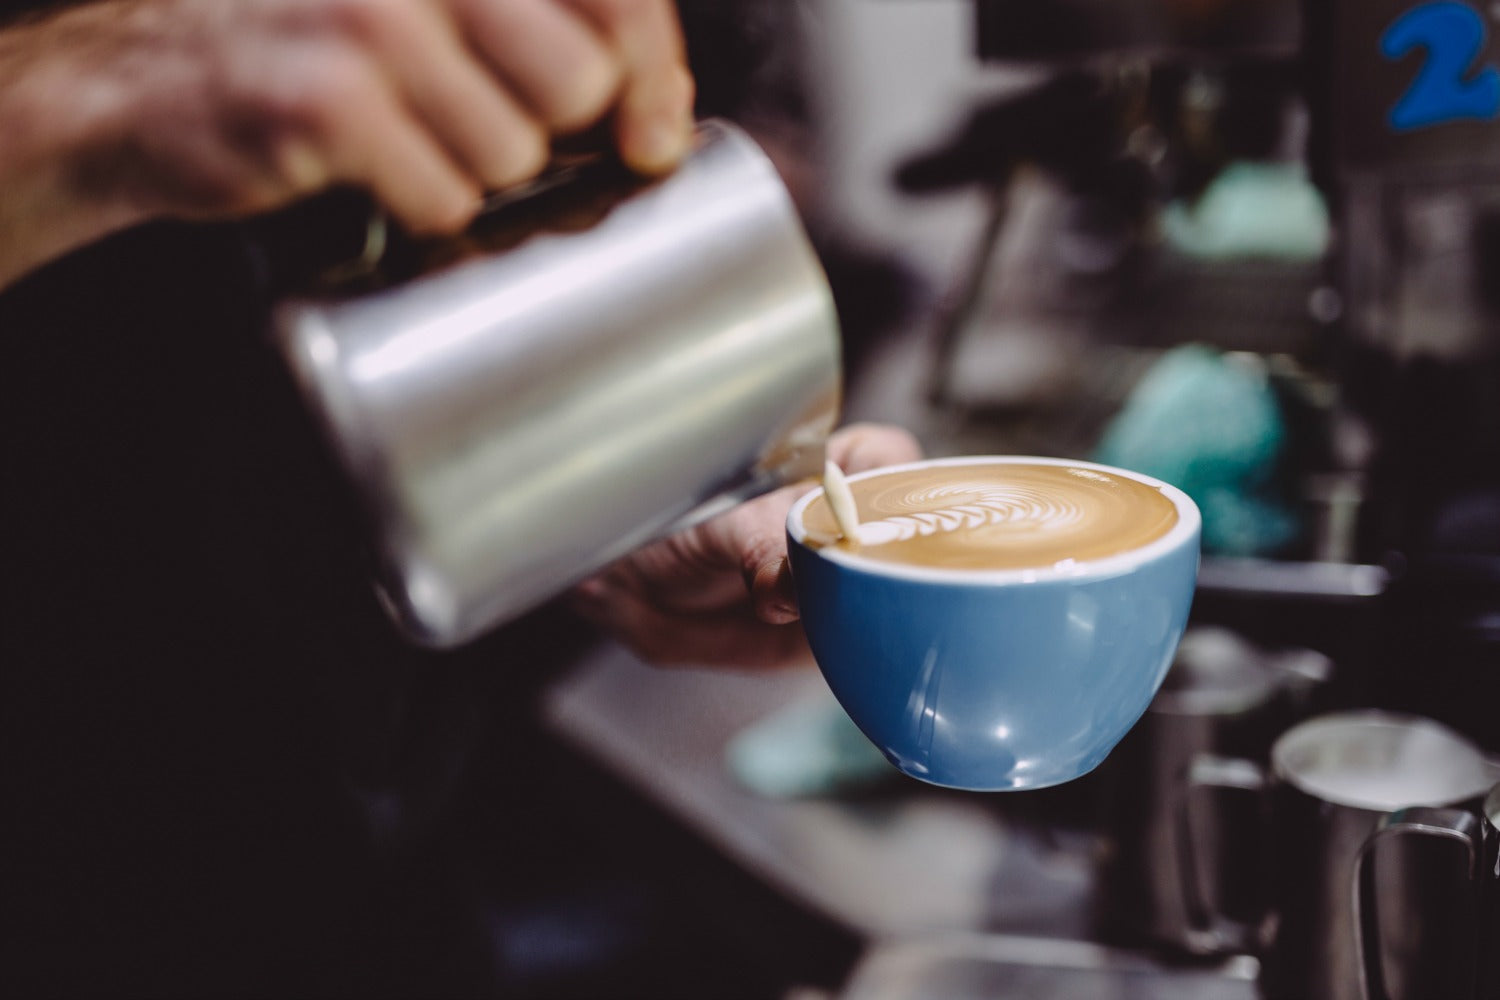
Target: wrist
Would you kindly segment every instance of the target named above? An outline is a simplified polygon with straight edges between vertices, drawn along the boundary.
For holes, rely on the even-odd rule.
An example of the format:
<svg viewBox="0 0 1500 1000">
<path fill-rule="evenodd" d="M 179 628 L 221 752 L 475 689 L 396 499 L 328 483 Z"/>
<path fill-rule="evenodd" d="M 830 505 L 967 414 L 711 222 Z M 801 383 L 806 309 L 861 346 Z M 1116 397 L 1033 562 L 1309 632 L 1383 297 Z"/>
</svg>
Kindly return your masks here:
<svg viewBox="0 0 1500 1000">
<path fill-rule="evenodd" d="M 77 44 L 88 35 L 73 29 L 64 14 L 47 20 L 0 30 L 0 289 L 39 266 L 78 247 L 143 220 L 147 214 L 105 190 L 78 183 L 92 142 L 105 132 L 124 95 L 108 92 L 93 79 L 86 64 L 87 46 Z"/>
</svg>

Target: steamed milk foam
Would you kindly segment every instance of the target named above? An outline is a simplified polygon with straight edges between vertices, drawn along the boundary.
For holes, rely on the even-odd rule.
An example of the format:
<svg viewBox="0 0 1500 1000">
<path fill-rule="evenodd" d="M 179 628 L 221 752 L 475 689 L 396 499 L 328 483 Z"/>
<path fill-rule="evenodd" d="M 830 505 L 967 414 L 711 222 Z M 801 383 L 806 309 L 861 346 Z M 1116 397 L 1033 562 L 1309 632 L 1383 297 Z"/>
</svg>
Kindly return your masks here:
<svg viewBox="0 0 1500 1000">
<path fill-rule="evenodd" d="M 857 542 L 836 541 L 866 558 L 927 567 L 986 570 L 1049 568 L 1061 563 L 1095 560 L 1137 549 L 1165 535 L 1179 520 L 1174 502 L 1147 484 L 1094 469 L 1064 465 L 978 463 L 971 465 L 941 465 L 876 475 L 850 482 L 861 523 Z M 817 548 L 841 537 L 825 496 L 819 495 L 807 506 L 803 518 L 809 545 Z"/>
</svg>

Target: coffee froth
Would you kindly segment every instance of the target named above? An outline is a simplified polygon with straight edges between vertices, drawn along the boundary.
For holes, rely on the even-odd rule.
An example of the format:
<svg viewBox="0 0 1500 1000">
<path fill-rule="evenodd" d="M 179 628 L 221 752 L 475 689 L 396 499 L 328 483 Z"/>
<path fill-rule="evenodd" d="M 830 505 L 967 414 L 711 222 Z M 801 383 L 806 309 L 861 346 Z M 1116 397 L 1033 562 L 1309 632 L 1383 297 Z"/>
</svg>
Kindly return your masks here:
<svg viewBox="0 0 1500 1000">
<path fill-rule="evenodd" d="M 974 464 L 944 464 L 880 474 L 850 482 L 861 522 L 858 542 L 842 538 L 836 544 L 871 559 L 926 567 L 983 570 L 1052 568 L 1060 564 L 1100 559 L 1137 549 L 1165 535 L 1179 520 L 1174 502 L 1155 488 L 1132 479 L 1085 466 L 979 462 Z M 808 543 L 815 548 L 834 543 L 840 534 L 824 495 L 810 501 L 802 516 Z"/>
</svg>

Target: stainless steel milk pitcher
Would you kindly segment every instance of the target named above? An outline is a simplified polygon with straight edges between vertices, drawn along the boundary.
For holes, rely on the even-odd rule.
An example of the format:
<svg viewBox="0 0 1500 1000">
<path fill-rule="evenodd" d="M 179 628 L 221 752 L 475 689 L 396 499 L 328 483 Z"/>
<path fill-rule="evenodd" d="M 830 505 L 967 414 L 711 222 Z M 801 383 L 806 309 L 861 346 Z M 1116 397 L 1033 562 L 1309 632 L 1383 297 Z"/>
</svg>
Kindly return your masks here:
<svg viewBox="0 0 1500 1000">
<path fill-rule="evenodd" d="M 1355 872 L 1354 923 L 1359 948 L 1362 1000 L 1388 1000 L 1395 996 L 1421 994 L 1424 1000 L 1491 1000 L 1500 995 L 1500 785 L 1495 786 L 1477 809 L 1419 807 L 1400 810 L 1385 817 L 1361 850 Z M 1437 878 L 1408 881 L 1399 897 L 1379 902 L 1372 854 L 1378 842 L 1398 837 L 1413 837 L 1444 842 L 1462 849 Z M 1381 932 L 1378 906 L 1396 910 L 1397 922 L 1409 936 L 1414 926 L 1447 945 L 1435 961 L 1420 962 L 1429 956 L 1402 940 L 1386 941 Z"/>
<path fill-rule="evenodd" d="M 1145 937 L 1197 955 L 1256 950 L 1265 903 L 1263 868 L 1270 844 L 1256 804 L 1242 794 L 1214 795 L 1214 789 L 1235 785 L 1236 770 L 1257 786 L 1276 737 L 1307 714 L 1316 693 L 1333 674 L 1328 657 L 1307 649 L 1264 650 L 1225 628 L 1195 625 L 1186 632 L 1164 683 L 1139 725 L 1121 745 L 1109 825 L 1114 851 L 1105 871 L 1107 917 L 1116 932 Z M 1207 773 L 1210 757 L 1231 759 Z"/>
<path fill-rule="evenodd" d="M 433 247 L 406 275 L 351 278 L 278 307 L 273 334 L 370 518 L 381 568 L 377 584 L 398 625 L 417 642 L 440 647 L 457 645 L 530 608 L 630 550 L 756 494 L 819 472 L 841 395 L 839 337 L 831 293 L 786 191 L 768 159 L 746 135 L 724 122 L 701 123 L 693 150 L 675 173 L 655 181 L 583 173 L 541 185 L 541 193 L 503 199 L 464 239 Z"/>
<path fill-rule="evenodd" d="M 1381 850 L 1366 863 L 1373 836 L 1392 812 L 1420 807 L 1451 808 L 1483 794 L 1495 781 L 1494 763 L 1468 740 L 1429 719 L 1363 710 L 1323 716 L 1296 726 L 1277 741 L 1272 756 L 1275 903 L 1277 926 L 1274 943 L 1264 958 L 1261 985 L 1266 1000 L 1367 1000 L 1361 981 L 1361 952 L 1388 954 L 1407 970 L 1425 970 L 1432 978 L 1403 980 L 1394 996 L 1435 1000 L 1447 997 L 1456 942 L 1440 931 L 1453 925 L 1419 918 L 1437 886 L 1430 864 L 1447 873 L 1449 858 L 1418 852 Z M 1362 871 L 1370 877 L 1364 895 L 1384 903 L 1378 934 L 1361 940 L 1360 916 L 1367 909 L 1356 901 Z"/>
</svg>

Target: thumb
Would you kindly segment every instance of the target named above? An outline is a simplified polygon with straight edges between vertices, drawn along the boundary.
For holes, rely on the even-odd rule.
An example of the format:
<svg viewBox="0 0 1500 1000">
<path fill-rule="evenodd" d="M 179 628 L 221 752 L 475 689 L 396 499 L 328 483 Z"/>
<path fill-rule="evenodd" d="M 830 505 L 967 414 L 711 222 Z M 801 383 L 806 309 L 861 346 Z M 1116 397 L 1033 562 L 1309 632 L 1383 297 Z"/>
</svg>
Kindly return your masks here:
<svg viewBox="0 0 1500 1000">
<path fill-rule="evenodd" d="M 922 457 L 922 446 L 909 431 L 893 425 L 869 423 L 855 423 L 840 429 L 828 441 L 827 454 L 846 474 L 918 460 Z"/>
<path fill-rule="evenodd" d="M 786 516 L 795 498 L 808 487 L 785 488 L 745 504 L 706 526 L 710 532 L 709 544 L 718 551 L 725 563 L 739 568 L 757 618 L 769 624 L 786 624 L 799 619 L 787 558 L 785 528 Z"/>
<path fill-rule="evenodd" d="M 785 488 L 743 505 L 704 526 L 707 531 L 706 544 L 717 562 L 740 567 L 757 618 L 769 624 L 786 624 L 800 619 L 786 549 L 785 520 L 794 501 L 816 484 L 806 483 Z M 835 433 L 828 443 L 828 455 L 848 472 L 921 458 L 921 446 L 908 431 L 886 424 L 854 424 Z"/>
<path fill-rule="evenodd" d="M 783 556 L 762 564 L 749 579 L 750 592 L 756 616 L 764 622 L 775 625 L 786 624 L 799 620 L 800 616 L 788 559 Z"/>
</svg>

